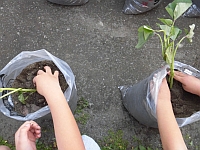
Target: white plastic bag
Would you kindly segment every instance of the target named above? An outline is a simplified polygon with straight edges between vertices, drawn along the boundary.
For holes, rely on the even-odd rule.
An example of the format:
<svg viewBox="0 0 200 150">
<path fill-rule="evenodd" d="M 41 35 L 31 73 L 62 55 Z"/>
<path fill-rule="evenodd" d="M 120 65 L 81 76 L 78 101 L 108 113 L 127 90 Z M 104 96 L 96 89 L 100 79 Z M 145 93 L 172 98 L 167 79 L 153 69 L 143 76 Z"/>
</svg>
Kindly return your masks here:
<svg viewBox="0 0 200 150">
<path fill-rule="evenodd" d="M 72 111 L 74 111 L 76 107 L 77 103 L 77 94 L 74 75 L 71 69 L 67 63 L 60 59 L 54 56 L 47 51 L 43 49 L 42 50 L 32 51 L 24 51 L 19 54 L 10 61 L 0 72 L 0 87 L 9 87 L 9 85 L 11 85 L 13 80 L 18 76 L 25 67 L 33 63 L 45 60 L 50 60 L 54 62 L 54 63 L 60 70 L 63 74 L 65 78 L 65 79 L 69 86 L 64 93 L 65 97 L 67 100 Z M 10 114 L 10 110 L 7 109 L 4 104 L 1 98 L 0 101 L 0 111 L 5 115 L 11 118 L 22 121 L 33 120 L 34 120 L 43 116 L 44 116 L 50 112 L 48 105 L 44 107 L 33 113 L 31 113 L 24 117 L 18 116 L 13 116 Z M 0 93 L 1 97 L 2 93 Z"/>
<path fill-rule="evenodd" d="M 131 115 L 141 123 L 149 127 L 153 127 L 156 128 L 158 127 L 157 122 L 156 107 L 157 103 L 157 98 L 160 86 L 161 83 L 163 79 L 167 74 L 167 69 L 170 67 L 167 65 L 162 68 L 157 70 L 154 72 L 147 78 L 134 85 L 130 86 L 119 86 L 122 96 L 122 100 L 124 105 Z M 174 68 L 180 71 L 194 76 L 198 78 L 200 78 L 200 71 L 190 66 L 180 62 L 175 61 L 174 66 Z M 190 124 L 199 120 L 200 120 L 200 111 L 199 111 L 189 116 L 191 117 L 183 118 L 176 118 L 179 127 L 182 127 L 188 124 Z"/>
</svg>

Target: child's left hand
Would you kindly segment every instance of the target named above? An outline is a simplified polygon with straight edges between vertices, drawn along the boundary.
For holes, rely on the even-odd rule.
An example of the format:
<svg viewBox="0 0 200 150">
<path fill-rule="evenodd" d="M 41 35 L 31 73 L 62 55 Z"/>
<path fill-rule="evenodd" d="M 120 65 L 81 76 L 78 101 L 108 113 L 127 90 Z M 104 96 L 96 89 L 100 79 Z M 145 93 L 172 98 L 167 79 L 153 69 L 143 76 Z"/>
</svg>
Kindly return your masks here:
<svg viewBox="0 0 200 150">
<path fill-rule="evenodd" d="M 22 124 L 15 134 L 15 140 L 16 150 L 36 150 L 36 140 L 41 137 L 41 128 L 36 122 L 32 121 L 27 121 L 23 124 Z"/>
</svg>

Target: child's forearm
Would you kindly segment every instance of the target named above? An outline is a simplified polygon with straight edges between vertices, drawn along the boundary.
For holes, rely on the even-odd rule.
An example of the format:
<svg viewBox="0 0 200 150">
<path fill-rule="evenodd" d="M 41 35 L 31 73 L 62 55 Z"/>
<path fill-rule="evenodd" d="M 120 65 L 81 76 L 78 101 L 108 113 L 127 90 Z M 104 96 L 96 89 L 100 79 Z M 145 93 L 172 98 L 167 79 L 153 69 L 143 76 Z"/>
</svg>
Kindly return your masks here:
<svg viewBox="0 0 200 150">
<path fill-rule="evenodd" d="M 81 135 L 75 120 L 73 115 L 63 94 L 60 90 L 57 94 L 56 92 L 55 94 L 50 96 L 50 95 L 45 97 L 47 100 L 49 107 L 50 108 L 54 124 L 54 126 L 56 138 L 58 149 L 63 150 L 83 150 L 85 149 L 82 140 Z"/>
<path fill-rule="evenodd" d="M 172 106 L 170 100 L 158 100 L 157 109 L 157 117 L 159 130 L 163 147 L 163 149 L 168 150 L 187 150 L 187 148 L 183 139 L 181 132 L 179 128 L 173 112 Z"/>
</svg>

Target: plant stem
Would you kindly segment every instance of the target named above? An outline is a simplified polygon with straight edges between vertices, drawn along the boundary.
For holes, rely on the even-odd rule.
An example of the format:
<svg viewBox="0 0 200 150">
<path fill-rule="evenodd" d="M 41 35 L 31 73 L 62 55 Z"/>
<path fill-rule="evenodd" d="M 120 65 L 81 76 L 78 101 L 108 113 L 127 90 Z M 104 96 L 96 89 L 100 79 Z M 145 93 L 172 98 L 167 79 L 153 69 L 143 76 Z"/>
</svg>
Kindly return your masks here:
<svg viewBox="0 0 200 150">
<path fill-rule="evenodd" d="M 15 89 L 8 93 L 0 97 L 1 99 L 11 94 L 21 90 L 21 88 L 17 88 L 19 89 Z"/>
<path fill-rule="evenodd" d="M 19 89 L 23 92 L 35 92 L 37 90 L 35 89 L 29 89 L 15 88 L 0 88 L 0 90 L 1 92 L 6 90 L 9 91 L 13 91 L 17 89 Z"/>
<path fill-rule="evenodd" d="M 173 85 L 174 71 L 174 60 L 172 60 L 172 63 L 170 65 L 170 77 L 169 75 L 170 88 L 171 89 Z"/>
<path fill-rule="evenodd" d="M 28 89 L 16 88 L 18 89 L 14 88 L 0 88 L 0 90 L 1 92 L 6 90 L 7 91 L 12 91 L 0 97 L 0 99 L 1 99 L 11 94 L 19 91 L 22 92 L 34 92 L 37 90 L 35 89 Z"/>
<path fill-rule="evenodd" d="M 154 33 L 159 37 L 161 43 L 162 51 L 162 55 L 164 58 L 164 52 L 163 41 L 161 37 L 158 33 Z"/>
</svg>

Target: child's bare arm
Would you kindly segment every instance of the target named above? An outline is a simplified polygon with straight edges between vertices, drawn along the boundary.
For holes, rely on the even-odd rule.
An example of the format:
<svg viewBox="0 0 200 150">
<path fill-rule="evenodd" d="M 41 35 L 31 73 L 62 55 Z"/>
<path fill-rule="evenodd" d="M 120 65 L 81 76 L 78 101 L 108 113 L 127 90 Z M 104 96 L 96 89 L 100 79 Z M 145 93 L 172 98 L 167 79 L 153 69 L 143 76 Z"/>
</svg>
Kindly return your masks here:
<svg viewBox="0 0 200 150">
<path fill-rule="evenodd" d="M 85 150 L 84 145 L 82 140 L 81 135 L 73 115 L 66 100 L 62 91 L 60 87 L 58 78 L 58 74 L 57 70 L 53 75 L 50 68 L 46 66 L 45 68 L 46 72 L 45 72 L 41 70 L 38 71 L 38 75 L 32 81 L 36 84 L 36 88 L 38 92 L 39 93 L 45 97 L 51 112 L 53 120 L 56 138 L 58 149 L 65 150 Z"/>
<path fill-rule="evenodd" d="M 160 134 L 163 147 L 163 149 L 170 150 L 187 150 L 187 148 L 183 139 L 181 132 L 179 128 L 173 112 L 171 101 L 170 92 L 166 79 L 164 78 L 160 87 L 157 104 L 157 114 L 158 126 Z"/>
</svg>

